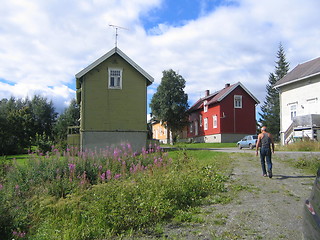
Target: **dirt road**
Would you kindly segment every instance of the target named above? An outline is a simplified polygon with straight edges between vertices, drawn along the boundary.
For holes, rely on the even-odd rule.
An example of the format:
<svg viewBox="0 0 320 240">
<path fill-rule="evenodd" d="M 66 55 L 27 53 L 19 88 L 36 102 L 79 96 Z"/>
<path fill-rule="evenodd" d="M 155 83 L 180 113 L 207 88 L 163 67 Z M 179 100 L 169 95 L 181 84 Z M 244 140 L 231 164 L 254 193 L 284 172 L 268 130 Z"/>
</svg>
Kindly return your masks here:
<svg viewBox="0 0 320 240">
<path fill-rule="evenodd" d="M 166 227 L 165 232 L 160 239 L 257 239 L 301 239 L 301 232 L 302 212 L 304 201 L 310 193 L 314 179 L 314 175 L 307 174 L 303 171 L 289 166 L 287 161 L 295 156 L 294 154 L 288 155 L 284 153 L 274 155 L 273 164 L 273 178 L 271 179 L 262 176 L 261 166 L 258 157 L 257 158 L 252 151 L 248 153 L 230 153 L 231 157 L 235 160 L 234 167 L 231 176 L 230 186 L 242 189 L 234 199 L 229 204 L 214 204 L 202 207 L 200 211 L 199 215 L 206 220 L 202 223 L 194 223 L 181 226 L 170 226 Z"/>
</svg>

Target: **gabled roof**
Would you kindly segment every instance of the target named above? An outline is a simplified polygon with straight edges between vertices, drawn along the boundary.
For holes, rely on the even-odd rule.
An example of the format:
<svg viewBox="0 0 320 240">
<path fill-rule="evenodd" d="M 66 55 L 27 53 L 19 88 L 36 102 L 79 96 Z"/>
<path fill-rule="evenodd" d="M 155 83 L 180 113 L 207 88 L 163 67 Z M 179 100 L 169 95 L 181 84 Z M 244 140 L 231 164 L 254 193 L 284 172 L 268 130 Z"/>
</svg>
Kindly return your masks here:
<svg viewBox="0 0 320 240">
<path fill-rule="evenodd" d="M 254 100 L 258 105 L 259 101 L 247 88 L 246 89 L 242 83 L 238 82 L 238 83 L 228 86 L 210 95 L 199 99 L 195 104 L 190 107 L 188 111 L 190 112 L 198 110 L 203 108 L 204 101 L 207 101 L 207 105 L 209 105 L 220 102 L 226 97 L 235 89 L 239 86 L 246 92 L 250 95 L 253 100 Z"/>
<path fill-rule="evenodd" d="M 148 81 L 147 85 L 151 85 L 154 80 L 155 79 L 146 72 L 138 65 L 131 59 L 119 49 L 120 48 L 115 47 L 104 55 L 95 61 L 75 75 L 76 79 L 79 79 L 91 70 L 110 57 L 115 54 L 117 54 L 120 56 L 134 68 L 148 80 Z"/>
<path fill-rule="evenodd" d="M 298 65 L 275 84 L 275 87 L 281 87 L 285 85 L 299 81 L 305 79 L 318 75 L 320 75 L 320 57 L 317 58 Z"/>
</svg>

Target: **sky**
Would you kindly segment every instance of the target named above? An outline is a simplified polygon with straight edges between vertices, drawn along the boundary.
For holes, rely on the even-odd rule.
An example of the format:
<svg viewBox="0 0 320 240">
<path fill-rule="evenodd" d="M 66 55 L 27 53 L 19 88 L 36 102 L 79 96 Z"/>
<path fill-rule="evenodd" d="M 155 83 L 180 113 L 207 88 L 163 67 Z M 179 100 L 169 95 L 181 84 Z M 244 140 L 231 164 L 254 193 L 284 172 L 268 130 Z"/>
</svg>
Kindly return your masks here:
<svg viewBox="0 0 320 240">
<path fill-rule="evenodd" d="M 56 111 L 62 112 L 75 96 L 75 74 L 115 47 L 115 29 L 109 25 L 119 26 L 117 44 L 120 49 L 155 79 L 154 83 L 148 88 L 148 106 L 161 81 L 162 71 L 172 69 L 181 75 L 186 81 L 185 91 L 188 95 L 190 106 L 203 96 L 206 89 L 212 92 L 222 89 L 226 83 L 232 84 L 240 82 L 261 102 L 257 108 L 258 113 L 265 98 L 269 74 L 275 70 L 276 56 L 280 42 L 284 48 L 291 70 L 298 64 L 320 56 L 320 0 L 314 0 L 152 0 L 27 0 L 0 0 L 0 99 L 13 97 L 18 98 L 32 97 L 36 94 L 53 101 Z"/>
</svg>

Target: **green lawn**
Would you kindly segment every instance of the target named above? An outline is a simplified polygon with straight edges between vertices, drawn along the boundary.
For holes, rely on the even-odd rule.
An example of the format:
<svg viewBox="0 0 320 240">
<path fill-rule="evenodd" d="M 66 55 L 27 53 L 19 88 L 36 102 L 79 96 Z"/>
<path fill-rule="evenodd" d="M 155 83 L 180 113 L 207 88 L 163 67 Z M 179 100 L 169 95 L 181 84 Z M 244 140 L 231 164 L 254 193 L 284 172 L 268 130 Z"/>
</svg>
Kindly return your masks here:
<svg viewBox="0 0 320 240">
<path fill-rule="evenodd" d="M 21 165 L 25 163 L 25 162 L 29 157 L 29 155 L 27 154 L 21 154 L 19 155 L 14 155 L 4 156 L 0 156 L 0 162 L 4 161 L 5 160 L 11 161 L 15 161 L 20 165 L 21 163 Z"/>
<path fill-rule="evenodd" d="M 170 147 L 187 148 L 225 148 L 236 147 L 236 143 L 177 143 L 173 145 L 174 146 L 168 144 L 160 145 L 163 147 Z"/>
</svg>

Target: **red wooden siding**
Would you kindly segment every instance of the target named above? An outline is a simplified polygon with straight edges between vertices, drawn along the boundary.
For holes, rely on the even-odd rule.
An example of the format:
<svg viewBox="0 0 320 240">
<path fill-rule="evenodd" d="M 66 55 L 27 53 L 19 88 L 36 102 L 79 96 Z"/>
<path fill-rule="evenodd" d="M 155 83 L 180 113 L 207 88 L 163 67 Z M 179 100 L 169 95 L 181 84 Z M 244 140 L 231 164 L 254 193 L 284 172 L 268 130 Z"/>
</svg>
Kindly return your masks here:
<svg viewBox="0 0 320 240">
<path fill-rule="evenodd" d="M 194 131 L 190 132 L 190 125 L 188 131 L 188 137 L 190 138 L 200 136 L 204 136 L 218 134 L 255 134 L 256 130 L 255 109 L 257 101 L 251 97 L 241 86 L 237 86 L 237 87 L 221 100 L 221 102 L 216 102 L 210 105 L 207 112 L 204 112 L 203 107 L 197 110 L 190 112 L 189 118 L 190 124 L 193 124 L 193 130 Z M 234 95 L 242 95 L 242 108 L 234 108 Z M 217 128 L 213 127 L 213 115 L 217 115 Z M 206 117 L 208 120 L 208 128 L 206 131 L 204 127 L 205 119 Z M 196 121 L 198 124 L 198 135 L 195 135 L 195 125 Z M 199 120 L 201 114 L 202 118 L 202 126 L 200 126 L 200 118 Z"/>
</svg>

